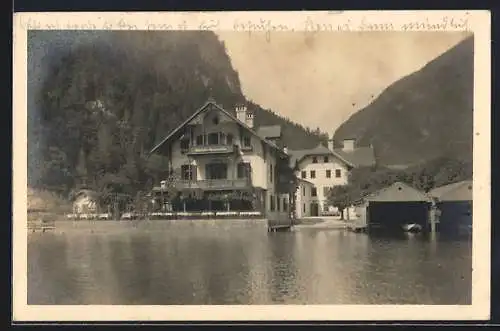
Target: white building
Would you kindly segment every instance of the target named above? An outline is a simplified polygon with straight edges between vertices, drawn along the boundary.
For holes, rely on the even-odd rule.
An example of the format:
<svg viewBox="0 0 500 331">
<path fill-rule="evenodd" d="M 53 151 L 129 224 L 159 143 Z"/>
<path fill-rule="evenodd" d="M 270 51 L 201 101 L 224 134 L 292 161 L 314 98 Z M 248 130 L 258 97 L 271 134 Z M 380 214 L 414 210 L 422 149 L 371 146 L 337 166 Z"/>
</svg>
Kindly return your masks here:
<svg viewBox="0 0 500 331">
<path fill-rule="evenodd" d="M 197 205 L 187 206 L 192 210 L 199 210 L 223 208 L 234 210 L 259 210 L 271 220 L 289 216 L 290 196 L 293 173 L 289 163 L 289 157 L 285 149 L 279 146 L 281 135 L 281 127 L 274 126 L 254 128 L 254 114 L 243 105 L 235 106 L 235 116 L 214 102 L 210 100 L 152 149 L 151 153 L 160 153 L 168 158 L 170 169 L 179 173 L 181 178 L 175 182 L 176 188 L 188 194 L 197 195 Z M 211 200 L 213 196 L 220 195 L 233 197 L 248 194 L 252 196 L 253 201 L 252 205 L 243 205 L 236 201 L 227 203 L 223 206 Z M 205 205 L 209 200 L 211 205 Z"/>
<path fill-rule="evenodd" d="M 347 184 L 350 170 L 356 167 L 365 166 L 371 166 L 375 165 L 375 159 L 372 147 L 356 147 L 355 139 L 344 139 L 342 148 L 335 148 L 333 140 L 328 141 L 328 147 L 320 144 L 314 148 L 306 150 L 302 150 L 288 151 L 291 156 L 290 161 L 295 173 L 295 176 L 301 180 L 296 195 L 296 217 L 300 217 L 319 216 L 331 212 L 335 209 L 327 203 L 327 190 L 332 187 Z"/>
</svg>

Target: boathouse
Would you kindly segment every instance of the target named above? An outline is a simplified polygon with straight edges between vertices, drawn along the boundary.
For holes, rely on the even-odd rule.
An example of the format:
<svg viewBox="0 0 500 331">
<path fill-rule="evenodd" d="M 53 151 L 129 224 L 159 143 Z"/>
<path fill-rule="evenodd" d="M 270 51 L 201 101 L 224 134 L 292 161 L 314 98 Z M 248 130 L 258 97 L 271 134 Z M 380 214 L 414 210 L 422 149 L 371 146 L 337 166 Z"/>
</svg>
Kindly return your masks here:
<svg viewBox="0 0 500 331">
<path fill-rule="evenodd" d="M 356 213 L 358 217 L 357 223 L 362 224 L 369 228 L 400 228 L 406 224 L 414 223 L 422 226 L 422 228 L 426 228 L 432 200 L 428 195 L 407 184 L 401 182 L 397 182 L 387 187 L 367 195 L 360 199 L 355 204 Z"/>
<path fill-rule="evenodd" d="M 466 180 L 438 187 L 430 191 L 429 194 L 434 200 L 436 207 L 440 210 L 439 225 L 440 231 L 444 231 L 457 230 L 461 227 L 472 227 L 472 216 L 473 184 L 472 180 Z"/>
</svg>

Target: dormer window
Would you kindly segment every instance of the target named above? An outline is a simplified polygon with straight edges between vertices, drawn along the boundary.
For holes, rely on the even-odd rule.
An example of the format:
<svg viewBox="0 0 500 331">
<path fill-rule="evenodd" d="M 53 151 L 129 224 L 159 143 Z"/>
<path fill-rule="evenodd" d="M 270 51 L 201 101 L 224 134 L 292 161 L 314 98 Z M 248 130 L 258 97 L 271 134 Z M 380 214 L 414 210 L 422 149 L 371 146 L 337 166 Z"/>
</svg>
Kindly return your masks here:
<svg viewBox="0 0 500 331">
<path fill-rule="evenodd" d="M 313 157 L 312 159 L 312 163 L 318 163 L 318 161 L 317 157 Z"/>
</svg>

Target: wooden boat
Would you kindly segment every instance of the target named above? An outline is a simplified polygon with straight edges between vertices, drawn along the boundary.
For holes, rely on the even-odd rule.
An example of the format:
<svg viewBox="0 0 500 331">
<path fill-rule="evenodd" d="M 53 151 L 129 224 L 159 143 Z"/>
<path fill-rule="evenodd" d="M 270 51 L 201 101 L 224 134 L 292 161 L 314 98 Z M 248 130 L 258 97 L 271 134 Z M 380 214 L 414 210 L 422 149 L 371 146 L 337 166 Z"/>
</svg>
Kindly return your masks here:
<svg viewBox="0 0 500 331">
<path fill-rule="evenodd" d="M 417 233 L 422 231 L 422 227 L 420 224 L 414 223 L 409 223 L 402 226 L 403 230 L 403 231 L 411 233 Z"/>
</svg>

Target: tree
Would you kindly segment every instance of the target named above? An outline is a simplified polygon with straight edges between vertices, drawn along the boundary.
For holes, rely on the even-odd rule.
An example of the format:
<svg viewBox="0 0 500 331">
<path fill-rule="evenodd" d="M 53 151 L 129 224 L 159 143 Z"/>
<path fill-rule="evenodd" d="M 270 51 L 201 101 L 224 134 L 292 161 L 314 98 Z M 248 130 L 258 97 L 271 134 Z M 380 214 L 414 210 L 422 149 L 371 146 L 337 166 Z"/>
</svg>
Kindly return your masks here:
<svg viewBox="0 0 500 331">
<path fill-rule="evenodd" d="M 328 190 L 327 199 L 328 203 L 339 209 L 341 215 L 341 219 L 344 220 L 344 209 L 348 207 L 352 204 L 352 188 L 347 185 L 343 186 L 335 186 Z"/>
</svg>

